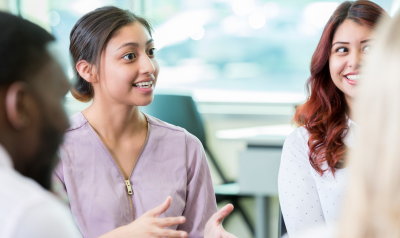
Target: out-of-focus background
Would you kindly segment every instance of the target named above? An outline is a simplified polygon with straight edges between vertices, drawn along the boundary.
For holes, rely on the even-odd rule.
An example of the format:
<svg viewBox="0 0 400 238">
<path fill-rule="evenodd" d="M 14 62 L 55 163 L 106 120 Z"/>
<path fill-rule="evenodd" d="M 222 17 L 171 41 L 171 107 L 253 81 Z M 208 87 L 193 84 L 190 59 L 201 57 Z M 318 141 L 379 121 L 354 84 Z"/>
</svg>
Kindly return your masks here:
<svg viewBox="0 0 400 238">
<path fill-rule="evenodd" d="M 277 195 L 277 178 L 281 149 L 284 139 L 294 128 L 290 123 L 296 106 L 305 100 L 305 83 L 309 75 L 310 60 L 325 24 L 334 10 L 343 1 L 287 0 L 272 1 L 268 0 L 0 0 L 0 9 L 8 11 L 39 24 L 54 34 L 60 45 L 60 57 L 68 58 L 69 33 L 77 20 L 86 13 L 98 7 L 112 5 L 130 10 L 151 20 L 155 30 L 153 36 L 157 50 L 156 54 L 161 68 L 154 103 L 142 110 L 161 119 L 184 127 L 200 138 L 206 149 L 212 174 L 219 207 L 229 202 L 234 203 L 236 210 L 224 223 L 225 228 L 239 237 L 278 237 L 279 227 L 279 201 Z M 91 104 L 79 103 L 68 94 L 65 106 L 71 116 Z M 393 16 L 400 5 L 400 0 L 374 0 Z M 72 71 L 66 63 L 65 67 L 72 80 Z"/>
</svg>

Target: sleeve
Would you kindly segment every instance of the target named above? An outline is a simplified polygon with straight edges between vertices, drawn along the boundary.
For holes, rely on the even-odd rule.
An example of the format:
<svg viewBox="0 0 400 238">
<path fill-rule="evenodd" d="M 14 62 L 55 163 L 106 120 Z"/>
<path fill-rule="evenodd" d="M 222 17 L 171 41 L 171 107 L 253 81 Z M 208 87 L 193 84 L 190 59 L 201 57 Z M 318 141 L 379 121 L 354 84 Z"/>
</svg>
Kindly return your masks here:
<svg viewBox="0 0 400 238">
<path fill-rule="evenodd" d="M 184 230 L 188 232 L 188 237 L 195 238 L 204 236 L 205 225 L 212 215 L 217 212 L 215 193 L 214 192 L 211 176 L 204 149 L 200 141 L 196 137 L 185 131 L 186 135 L 186 146 L 187 168 L 187 194 L 185 210 L 183 214 L 186 218 L 186 222 L 183 224 L 178 226 L 177 230 Z"/>
<path fill-rule="evenodd" d="M 57 197 L 64 203 L 67 205 L 69 205 L 69 201 L 68 196 L 65 185 L 64 181 L 63 170 L 63 165 L 61 159 L 60 159 L 58 163 L 58 164 L 54 170 L 52 177 L 52 185 L 51 192 Z"/>
<path fill-rule="evenodd" d="M 299 238 L 299 232 L 303 230 L 325 222 L 315 181 L 311 173 L 308 152 L 309 154 L 308 142 L 305 138 L 304 134 L 308 133 L 305 128 L 299 128 L 286 138 L 283 148 L 279 173 L 278 180 L 278 185 L 280 204 L 286 227 L 290 238 Z"/>
<path fill-rule="evenodd" d="M 80 238 L 82 237 L 78 230 L 74 224 L 72 217 L 66 208 L 59 204 L 55 202 L 51 202 L 47 203 L 44 203 L 31 209 L 25 213 L 19 224 L 19 227 L 16 232 L 14 238 L 24 238 L 28 237 L 33 238 Z"/>
<path fill-rule="evenodd" d="M 61 158 L 61 154 L 63 149 L 63 145 L 61 145 L 57 154 L 58 159 L 58 163 L 54 170 L 53 177 L 57 177 L 63 184 L 64 182 L 64 177 L 63 168 L 63 164 Z"/>
</svg>

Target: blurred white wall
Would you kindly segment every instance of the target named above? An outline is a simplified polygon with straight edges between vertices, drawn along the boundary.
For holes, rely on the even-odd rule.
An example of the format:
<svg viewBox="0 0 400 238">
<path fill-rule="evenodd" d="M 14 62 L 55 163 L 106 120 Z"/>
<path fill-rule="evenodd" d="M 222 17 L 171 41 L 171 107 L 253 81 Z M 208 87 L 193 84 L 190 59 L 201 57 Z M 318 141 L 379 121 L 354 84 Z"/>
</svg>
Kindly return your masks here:
<svg viewBox="0 0 400 238">
<path fill-rule="evenodd" d="M 8 11 L 8 0 L 0 0 L 0 11 Z"/>
</svg>

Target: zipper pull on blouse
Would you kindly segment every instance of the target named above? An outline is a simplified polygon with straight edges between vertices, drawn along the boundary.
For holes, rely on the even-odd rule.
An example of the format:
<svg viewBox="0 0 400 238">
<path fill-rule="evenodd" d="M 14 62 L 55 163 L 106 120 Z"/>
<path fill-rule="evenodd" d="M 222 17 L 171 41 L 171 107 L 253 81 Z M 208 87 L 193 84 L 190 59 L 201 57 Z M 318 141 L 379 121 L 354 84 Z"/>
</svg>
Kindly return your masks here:
<svg viewBox="0 0 400 238">
<path fill-rule="evenodd" d="M 132 190 L 130 181 L 129 180 L 125 180 L 125 182 L 127 189 L 128 195 L 132 195 L 133 194 L 133 190 Z"/>
</svg>

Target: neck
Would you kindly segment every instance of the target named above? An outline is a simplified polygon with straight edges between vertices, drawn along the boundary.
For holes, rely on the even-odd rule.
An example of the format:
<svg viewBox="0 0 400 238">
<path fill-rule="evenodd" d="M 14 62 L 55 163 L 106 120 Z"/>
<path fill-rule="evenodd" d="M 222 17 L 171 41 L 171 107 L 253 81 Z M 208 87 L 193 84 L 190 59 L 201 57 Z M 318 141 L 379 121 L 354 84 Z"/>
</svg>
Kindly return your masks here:
<svg viewBox="0 0 400 238">
<path fill-rule="evenodd" d="M 10 134 L 9 133 L 8 136 L 8 138 L 6 138 L 0 137 L 0 144 L 6 152 L 7 152 L 11 159 L 14 167 L 19 164 L 20 161 L 19 158 L 20 157 L 18 151 L 14 145 L 18 144 Z M 1 130 L 0 134 L 7 134 L 7 133 L 4 133 L 4 130 Z"/>
<path fill-rule="evenodd" d="M 94 129 L 104 137 L 116 141 L 127 136 L 129 137 L 135 134 L 138 134 L 141 130 L 147 126 L 145 117 L 139 110 L 137 106 L 131 106 L 114 102 L 110 103 L 98 97 L 99 98 L 94 97 L 92 105 L 82 112 L 88 121 Z"/>
</svg>

